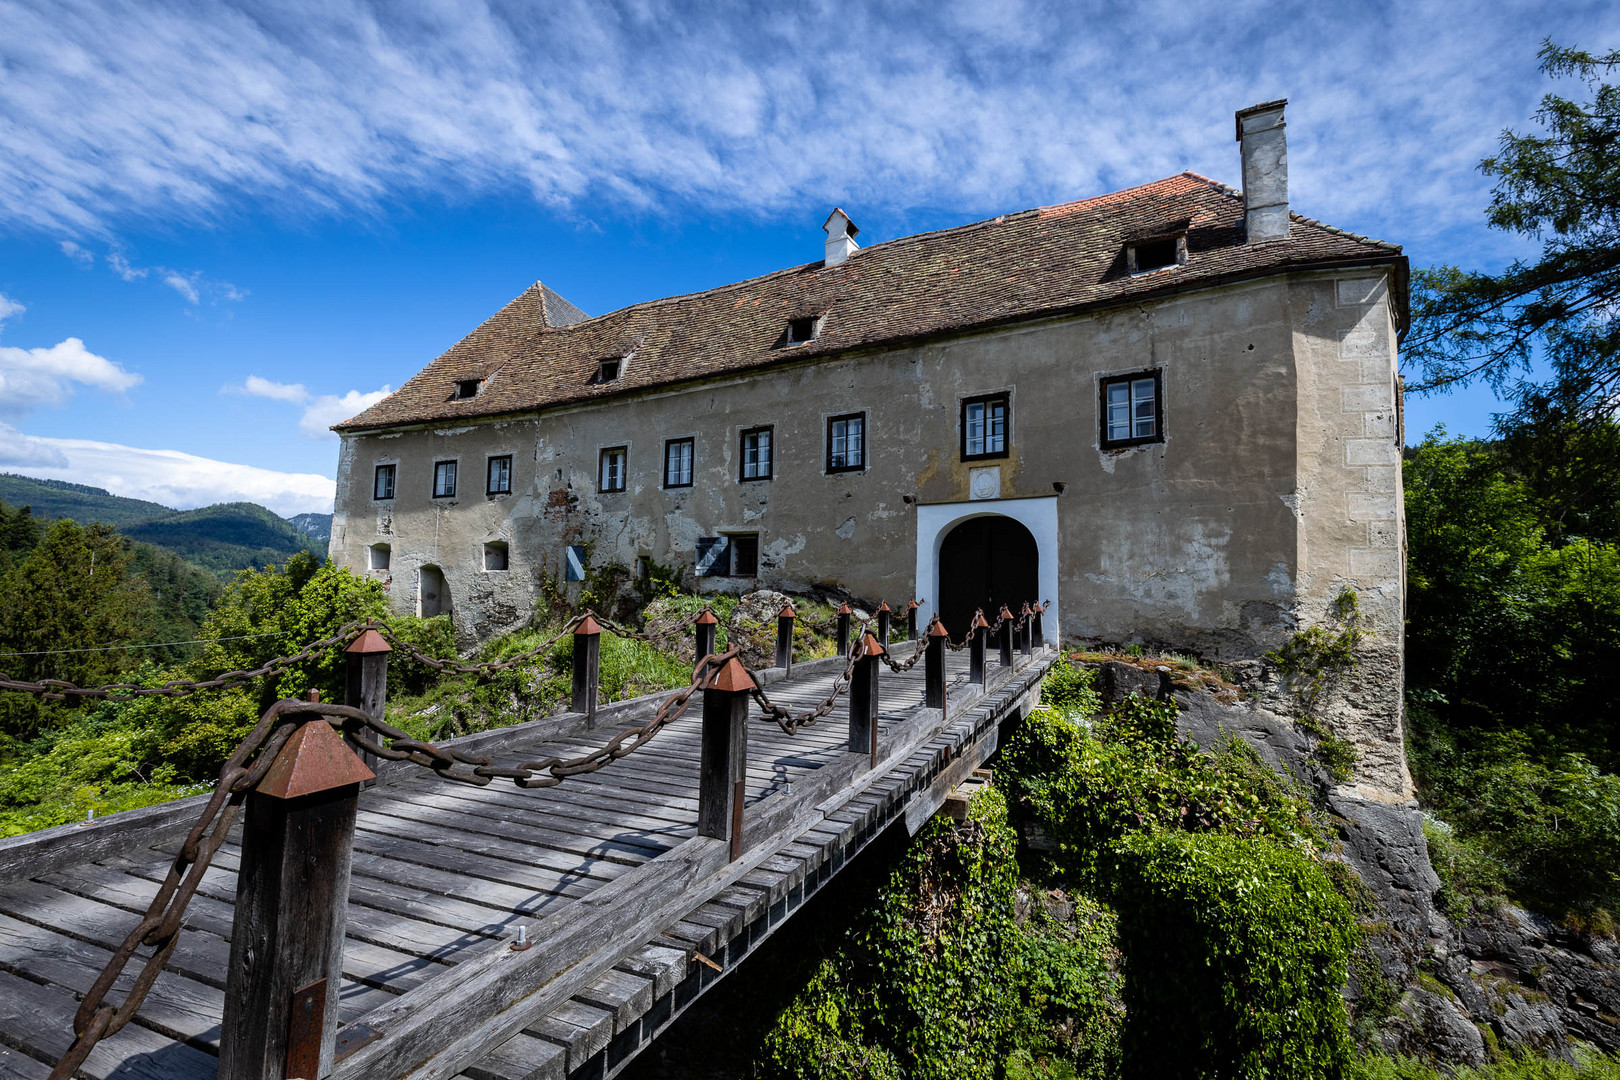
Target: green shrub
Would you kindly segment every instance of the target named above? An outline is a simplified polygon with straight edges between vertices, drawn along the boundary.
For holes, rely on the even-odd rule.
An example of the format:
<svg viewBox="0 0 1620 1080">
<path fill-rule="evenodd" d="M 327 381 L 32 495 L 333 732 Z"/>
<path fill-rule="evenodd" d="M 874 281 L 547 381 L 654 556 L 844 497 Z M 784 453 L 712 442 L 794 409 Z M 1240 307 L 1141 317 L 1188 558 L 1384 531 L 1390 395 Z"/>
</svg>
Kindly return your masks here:
<svg viewBox="0 0 1620 1080">
<path fill-rule="evenodd" d="M 1042 682 L 1040 695 L 1043 706 L 1072 718 L 1085 719 L 1101 711 L 1101 698 L 1094 688 L 1095 671 L 1091 668 L 1074 666 L 1066 659 L 1060 659 L 1050 669 Z"/>
<path fill-rule="evenodd" d="M 1342 991 L 1355 932 L 1351 910 L 1319 866 L 1299 851 L 1270 840 L 1222 835 L 1170 833 L 1127 837 L 1121 844 L 1117 884 L 1121 946 L 1125 959 L 1124 1073 L 1125 1077 L 1272 1078 L 1342 1077 L 1352 1055 Z"/>
</svg>

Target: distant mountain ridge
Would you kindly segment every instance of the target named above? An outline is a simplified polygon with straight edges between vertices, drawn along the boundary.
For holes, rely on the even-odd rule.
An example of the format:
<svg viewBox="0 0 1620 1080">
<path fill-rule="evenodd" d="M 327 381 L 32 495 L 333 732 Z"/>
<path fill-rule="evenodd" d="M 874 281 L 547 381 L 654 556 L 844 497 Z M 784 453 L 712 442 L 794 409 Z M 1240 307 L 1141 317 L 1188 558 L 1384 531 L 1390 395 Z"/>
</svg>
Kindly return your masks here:
<svg viewBox="0 0 1620 1080">
<path fill-rule="evenodd" d="M 324 560 L 331 523 L 331 514 L 303 514 L 290 521 L 255 503 L 226 503 L 182 512 L 156 503 L 116 496 L 100 488 L 67 482 L 0 474 L 0 500 L 14 506 L 30 506 L 35 518 L 45 522 L 66 516 L 82 524 L 104 522 L 132 539 L 154 544 L 219 574 L 280 563 L 302 549 Z"/>
</svg>

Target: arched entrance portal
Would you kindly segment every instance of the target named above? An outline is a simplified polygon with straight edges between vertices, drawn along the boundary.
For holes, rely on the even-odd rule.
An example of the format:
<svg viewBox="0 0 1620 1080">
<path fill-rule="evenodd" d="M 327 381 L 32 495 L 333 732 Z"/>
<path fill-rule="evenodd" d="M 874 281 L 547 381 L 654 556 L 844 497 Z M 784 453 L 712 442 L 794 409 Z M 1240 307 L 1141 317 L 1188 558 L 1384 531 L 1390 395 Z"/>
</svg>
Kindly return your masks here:
<svg viewBox="0 0 1620 1080">
<path fill-rule="evenodd" d="M 1023 602 L 1039 603 L 1039 552 L 1036 539 L 1024 524 L 999 514 L 969 518 L 954 527 L 943 539 L 938 556 L 938 612 L 949 634 L 958 641 L 965 636 L 975 610 L 982 608 L 991 623 L 1004 603 L 1016 614 Z"/>
</svg>

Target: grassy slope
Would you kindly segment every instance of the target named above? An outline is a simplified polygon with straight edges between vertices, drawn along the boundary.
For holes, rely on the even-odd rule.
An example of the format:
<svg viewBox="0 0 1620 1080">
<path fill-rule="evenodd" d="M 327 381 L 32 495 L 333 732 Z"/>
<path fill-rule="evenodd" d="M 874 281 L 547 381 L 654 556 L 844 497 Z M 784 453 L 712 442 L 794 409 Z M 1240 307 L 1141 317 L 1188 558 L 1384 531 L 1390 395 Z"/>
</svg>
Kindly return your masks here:
<svg viewBox="0 0 1620 1080">
<path fill-rule="evenodd" d="M 120 527 L 175 513 L 173 509 L 156 503 L 114 496 L 102 489 L 56 481 L 44 481 L 7 474 L 0 474 L 0 500 L 12 506 L 30 506 L 35 519 L 45 522 L 63 517 L 71 518 L 81 524 L 100 522 Z"/>
<path fill-rule="evenodd" d="M 251 503 L 228 503 L 171 514 L 121 529 L 130 538 L 162 546 L 197 564 L 220 573 L 281 562 L 299 550 L 307 549 L 324 559 L 326 545 L 265 508 Z"/>
</svg>

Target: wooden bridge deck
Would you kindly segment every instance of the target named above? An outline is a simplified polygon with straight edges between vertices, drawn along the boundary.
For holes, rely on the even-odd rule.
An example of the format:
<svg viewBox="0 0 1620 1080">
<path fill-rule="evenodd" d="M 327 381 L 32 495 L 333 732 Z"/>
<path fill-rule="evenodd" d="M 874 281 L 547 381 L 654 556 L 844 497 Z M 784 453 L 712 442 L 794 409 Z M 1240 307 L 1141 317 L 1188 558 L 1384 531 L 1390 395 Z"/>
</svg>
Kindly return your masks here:
<svg viewBox="0 0 1620 1080">
<path fill-rule="evenodd" d="M 357 1075 L 461 1076 L 484 1080 L 611 1076 L 709 986 L 767 936 L 885 825 L 902 816 L 915 832 L 955 785 L 994 750 L 998 722 L 1028 708 L 1032 690 L 1057 654 L 1042 649 L 1001 669 L 991 653 L 986 694 L 967 683 L 967 653 L 947 653 L 948 710 L 923 709 L 923 664 L 903 674 L 882 671 L 879 767 L 847 749 L 847 697 L 821 722 L 790 737 L 755 710 L 749 729 L 744 871 L 645 934 L 597 949 L 598 975 L 516 1034 L 457 1063 L 452 1053 L 408 1071 L 350 1068 Z M 689 712 L 644 748 L 598 772 L 546 789 L 520 790 L 501 780 L 481 789 L 443 780 L 413 766 L 392 766 L 362 795 L 354 849 L 340 1006 L 342 1025 L 357 1025 L 471 958 L 496 956 L 523 925 L 543 948 L 545 931 L 602 888 L 653 909 L 691 882 L 653 879 L 648 870 L 695 835 L 701 702 L 695 698 Z M 195 810 L 188 802 L 108 818 L 91 826 L 0 842 L 0 1078 L 43 1078 L 67 1046 L 76 1002 L 145 911 Z M 133 1023 L 95 1048 L 80 1074 L 96 1078 L 198 1080 L 215 1076 L 239 851 L 233 839 L 218 855 L 188 913 L 182 939 Z M 572 714 L 458 740 L 503 761 L 580 752 L 651 713 L 657 698 L 605 707 L 592 728 Z M 774 701 L 803 710 L 827 693 L 842 661 L 796 665 L 792 678 L 766 686 Z M 120 1001 L 131 977 L 127 972 L 113 997 Z"/>
</svg>

